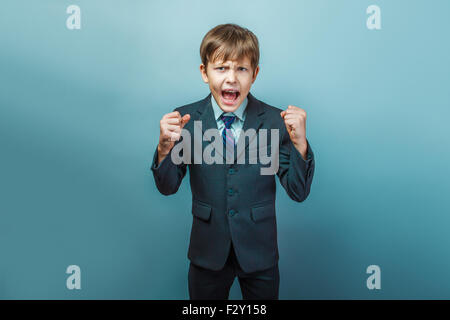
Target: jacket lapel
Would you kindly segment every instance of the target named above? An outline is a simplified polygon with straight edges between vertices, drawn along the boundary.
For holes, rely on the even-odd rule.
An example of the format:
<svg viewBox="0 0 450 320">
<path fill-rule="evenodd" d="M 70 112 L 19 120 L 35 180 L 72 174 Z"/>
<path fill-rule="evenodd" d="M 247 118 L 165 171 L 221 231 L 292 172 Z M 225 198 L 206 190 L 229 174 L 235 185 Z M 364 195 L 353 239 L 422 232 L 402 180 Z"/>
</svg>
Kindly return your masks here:
<svg viewBox="0 0 450 320">
<path fill-rule="evenodd" d="M 254 139 L 258 136 L 258 132 L 263 123 L 264 119 L 264 110 L 261 105 L 259 101 L 249 92 L 248 97 L 248 103 L 246 112 L 247 112 L 245 120 L 239 137 L 239 141 L 244 138 L 243 136 L 244 132 L 251 128 L 255 129 L 256 135 L 251 136 L 247 139 L 245 139 L 245 147 L 237 156 L 236 153 L 235 151 L 235 162 L 239 156 L 240 158 L 243 152 L 247 152 L 249 144 Z"/>
</svg>

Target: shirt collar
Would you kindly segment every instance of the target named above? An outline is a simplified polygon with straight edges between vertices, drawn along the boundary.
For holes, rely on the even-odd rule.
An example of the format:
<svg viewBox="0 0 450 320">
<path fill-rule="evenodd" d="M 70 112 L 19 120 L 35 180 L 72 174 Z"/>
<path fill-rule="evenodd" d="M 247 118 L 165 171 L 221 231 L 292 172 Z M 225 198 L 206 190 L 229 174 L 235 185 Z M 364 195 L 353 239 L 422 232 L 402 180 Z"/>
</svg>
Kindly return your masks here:
<svg viewBox="0 0 450 320">
<path fill-rule="evenodd" d="M 225 115 L 233 115 L 237 116 L 240 120 L 244 121 L 245 117 L 245 112 L 248 102 L 248 97 L 246 97 L 237 110 L 232 113 L 225 113 Z M 213 109 L 216 122 L 224 112 L 217 103 L 213 95 L 211 93 L 211 102 Z"/>
</svg>

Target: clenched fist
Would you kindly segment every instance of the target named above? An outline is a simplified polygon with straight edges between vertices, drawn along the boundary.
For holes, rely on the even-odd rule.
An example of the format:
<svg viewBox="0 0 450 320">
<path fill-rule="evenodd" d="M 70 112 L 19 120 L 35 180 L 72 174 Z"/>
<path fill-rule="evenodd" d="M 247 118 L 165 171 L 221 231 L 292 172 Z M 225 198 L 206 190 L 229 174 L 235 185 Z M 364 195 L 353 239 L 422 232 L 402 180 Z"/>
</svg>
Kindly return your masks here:
<svg viewBox="0 0 450 320">
<path fill-rule="evenodd" d="M 176 141 L 180 140 L 181 134 L 181 130 L 186 124 L 190 120 L 190 116 L 191 115 L 187 114 L 182 117 L 178 111 L 175 111 L 164 115 L 160 121 L 160 134 L 158 148 L 158 164 L 163 160 L 174 146 Z"/>
<path fill-rule="evenodd" d="M 287 109 L 281 112 L 280 114 L 283 119 L 290 138 L 295 147 L 300 153 L 305 160 L 307 152 L 306 129 L 306 114 L 305 110 L 295 106 L 289 105 Z"/>
</svg>

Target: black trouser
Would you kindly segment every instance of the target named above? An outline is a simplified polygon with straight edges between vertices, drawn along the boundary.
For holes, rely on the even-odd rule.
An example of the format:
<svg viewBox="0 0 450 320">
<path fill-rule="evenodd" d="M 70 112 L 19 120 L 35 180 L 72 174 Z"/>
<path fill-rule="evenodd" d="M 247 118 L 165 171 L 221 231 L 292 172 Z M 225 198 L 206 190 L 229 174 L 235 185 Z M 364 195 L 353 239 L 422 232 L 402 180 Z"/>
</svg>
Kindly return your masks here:
<svg viewBox="0 0 450 320">
<path fill-rule="evenodd" d="M 237 275 L 239 281 L 243 299 L 246 300 L 257 299 L 278 300 L 279 282 L 279 271 L 277 263 L 271 268 L 246 274 L 240 267 L 235 254 L 233 246 L 231 244 L 230 253 L 224 268 L 218 271 L 209 270 L 190 263 L 188 276 L 189 294 L 191 300 L 198 299 L 205 299 L 203 300 L 215 299 L 228 300 L 230 289 Z"/>
</svg>

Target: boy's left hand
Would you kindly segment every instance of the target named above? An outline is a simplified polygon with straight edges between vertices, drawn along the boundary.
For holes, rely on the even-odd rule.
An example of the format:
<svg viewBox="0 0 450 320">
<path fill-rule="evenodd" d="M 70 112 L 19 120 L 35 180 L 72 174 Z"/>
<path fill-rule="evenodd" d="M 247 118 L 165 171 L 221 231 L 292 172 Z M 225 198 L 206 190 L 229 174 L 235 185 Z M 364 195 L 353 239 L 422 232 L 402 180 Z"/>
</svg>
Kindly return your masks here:
<svg viewBox="0 0 450 320">
<path fill-rule="evenodd" d="M 307 152 L 306 129 L 306 114 L 305 110 L 295 106 L 289 105 L 287 109 L 281 112 L 280 114 L 284 121 L 291 140 L 295 147 L 300 153 L 305 160 Z"/>
</svg>

